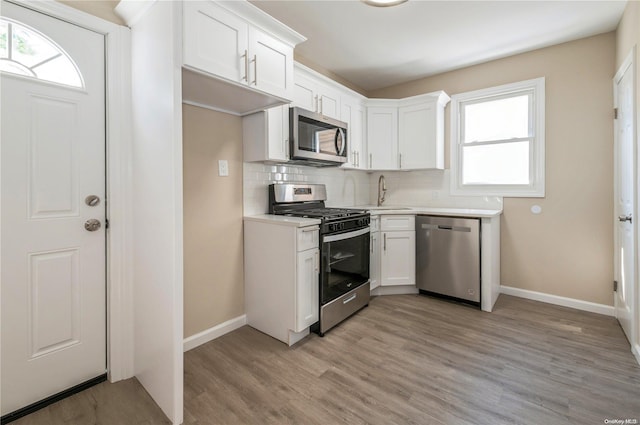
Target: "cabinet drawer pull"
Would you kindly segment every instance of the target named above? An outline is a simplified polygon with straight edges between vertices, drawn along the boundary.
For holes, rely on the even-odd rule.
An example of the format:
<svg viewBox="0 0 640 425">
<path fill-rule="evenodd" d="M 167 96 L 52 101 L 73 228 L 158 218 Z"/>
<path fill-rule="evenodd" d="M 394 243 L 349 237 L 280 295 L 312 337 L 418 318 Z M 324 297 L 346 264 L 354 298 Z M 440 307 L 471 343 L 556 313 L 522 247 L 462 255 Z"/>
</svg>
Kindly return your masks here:
<svg viewBox="0 0 640 425">
<path fill-rule="evenodd" d="M 356 299 L 357 298 L 357 294 L 354 294 L 348 298 L 344 300 L 343 299 L 343 304 L 346 304 Z"/>
<path fill-rule="evenodd" d="M 383 246 L 384 244 L 384 251 L 386 251 L 387 239 L 387 235 L 385 232 L 383 235 L 384 242 Z"/>
</svg>

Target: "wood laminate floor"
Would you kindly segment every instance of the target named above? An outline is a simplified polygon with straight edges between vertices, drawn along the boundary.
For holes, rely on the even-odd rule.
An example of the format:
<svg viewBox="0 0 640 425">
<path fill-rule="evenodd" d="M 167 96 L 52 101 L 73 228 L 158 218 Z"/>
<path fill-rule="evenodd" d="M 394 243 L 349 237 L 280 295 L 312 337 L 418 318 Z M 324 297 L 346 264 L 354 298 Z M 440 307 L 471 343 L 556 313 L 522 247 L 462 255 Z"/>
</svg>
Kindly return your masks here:
<svg viewBox="0 0 640 425">
<path fill-rule="evenodd" d="M 491 314 L 468 307 L 418 295 L 374 297 L 371 305 L 321 338 L 314 334 L 291 348 L 247 326 L 185 353 L 185 424 L 461 424 L 604 424 L 606 420 L 640 420 L 640 369 L 617 322 L 609 317 L 502 295 Z M 168 422 L 136 380 L 116 384 L 104 383 L 20 420 L 13 424 L 164 424 Z"/>
</svg>

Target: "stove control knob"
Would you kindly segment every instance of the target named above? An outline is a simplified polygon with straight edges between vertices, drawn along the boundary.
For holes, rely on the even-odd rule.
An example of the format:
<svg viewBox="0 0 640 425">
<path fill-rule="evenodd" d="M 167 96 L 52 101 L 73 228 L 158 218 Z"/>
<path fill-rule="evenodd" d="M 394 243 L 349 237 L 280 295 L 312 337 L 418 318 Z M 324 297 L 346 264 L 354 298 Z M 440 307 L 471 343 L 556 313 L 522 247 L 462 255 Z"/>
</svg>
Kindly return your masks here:
<svg viewBox="0 0 640 425">
<path fill-rule="evenodd" d="M 344 223 L 340 223 L 340 230 L 343 230 L 345 227 L 345 223 L 343 222 Z"/>
</svg>

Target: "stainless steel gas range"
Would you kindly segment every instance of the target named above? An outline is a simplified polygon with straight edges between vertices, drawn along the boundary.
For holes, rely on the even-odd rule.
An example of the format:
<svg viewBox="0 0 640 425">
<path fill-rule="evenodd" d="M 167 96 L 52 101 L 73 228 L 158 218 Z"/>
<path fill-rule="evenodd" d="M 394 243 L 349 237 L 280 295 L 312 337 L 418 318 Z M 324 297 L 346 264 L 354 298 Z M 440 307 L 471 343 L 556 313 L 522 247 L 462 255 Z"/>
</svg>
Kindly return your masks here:
<svg viewBox="0 0 640 425">
<path fill-rule="evenodd" d="M 311 328 L 322 337 L 326 331 L 369 304 L 370 298 L 369 270 L 370 236 L 369 224 L 370 220 L 369 213 L 364 210 L 325 207 L 326 195 L 326 187 L 320 184 L 271 184 L 269 188 L 269 214 L 317 218 L 321 219 L 320 234 L 320 243 L 321 263 L 319 280 L 320 306 L 319 322 Z"/>
</svg>

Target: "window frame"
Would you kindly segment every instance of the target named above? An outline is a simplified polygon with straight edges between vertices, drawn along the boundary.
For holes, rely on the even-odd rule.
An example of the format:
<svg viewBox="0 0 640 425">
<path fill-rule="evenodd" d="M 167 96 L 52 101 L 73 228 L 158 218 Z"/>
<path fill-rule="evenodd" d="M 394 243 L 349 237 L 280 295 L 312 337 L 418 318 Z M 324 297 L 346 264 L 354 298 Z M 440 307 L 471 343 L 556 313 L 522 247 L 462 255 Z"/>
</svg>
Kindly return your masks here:
<svg viewBox="0 0 640 425">
<path fill-rule="evenodd" d="M 545 77 L 532 79 L 458 94 L 451 96 L 451 127 L 450 150 L 451 194 L 456 195 L 518 197 L 545 197 Z M 482 102 L 514 97 L 531 91 L 529 114 L 530 119 L 529 124 L 530 137 L 507 140 L 486 141 L 477 143 L 462 143 L 464 119 L 463 111 L 465 105 L 482 103 Z M 525 140 L 531 140 L 529 148 L 529 184 L 463 184 L 462 174 L 464 157 L 463 152 L 464 146 L 496 145 L 502 143 L 516 142 Z"/>
</svg>

